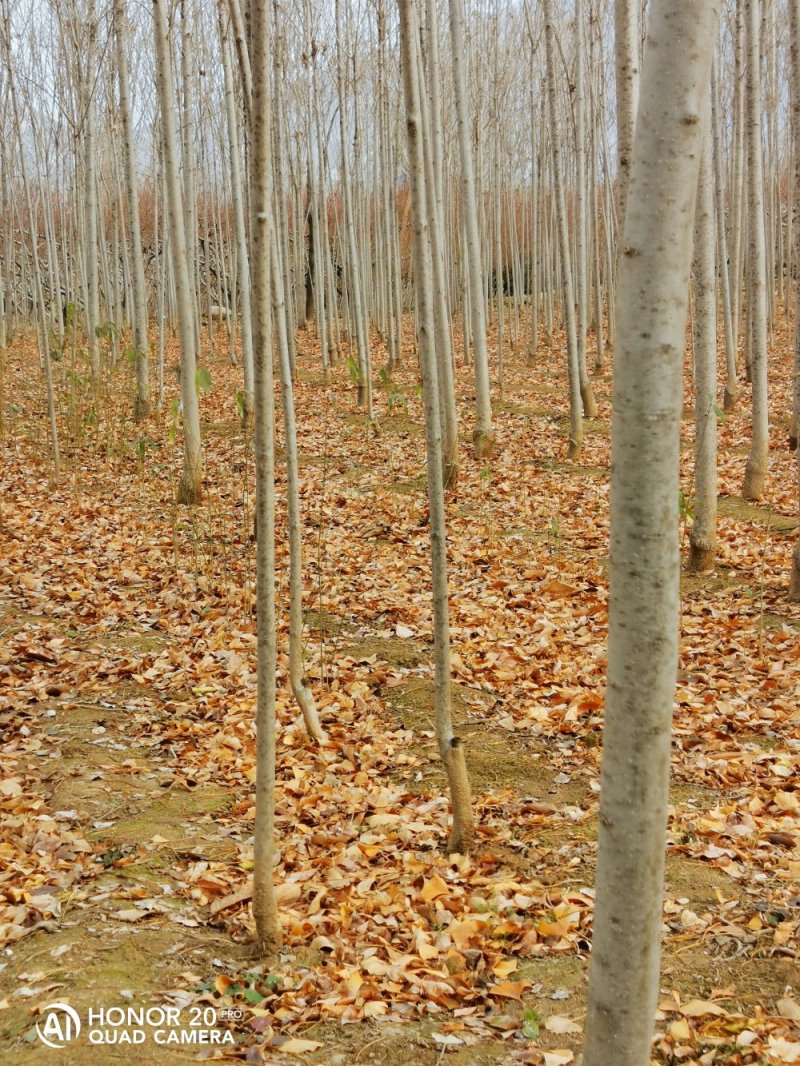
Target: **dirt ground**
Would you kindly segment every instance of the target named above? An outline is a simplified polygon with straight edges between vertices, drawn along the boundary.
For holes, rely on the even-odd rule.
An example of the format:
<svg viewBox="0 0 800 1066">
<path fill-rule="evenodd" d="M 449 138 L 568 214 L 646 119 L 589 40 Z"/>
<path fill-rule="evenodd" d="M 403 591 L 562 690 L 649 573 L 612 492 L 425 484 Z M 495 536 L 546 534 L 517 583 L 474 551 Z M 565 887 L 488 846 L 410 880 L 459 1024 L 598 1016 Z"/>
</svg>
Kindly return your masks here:
<svg viewBox="0 0 800 1066">
<path fill-rule="evenodd" d="M 444 779 L 434 736 L 422 441 L 414 374 L 401 374 L 377 438 L 354 411 L 348 386 L 324 381 L 304 354 L 298 385 L 298 412 L 317 412 L 301 439 L 307 579 L 305 627 L 309 676 L 337 740 L 331 754 L 313 752 L 297 726 L 280 662 L 279 882 L 325 884 L 288 904 L 285 948 L 266 968 L 251 952 L 247 900 L 215 912 L 215 903 L 242 888 L 252 864 L 252 566 L 250 456 L 231 411 L 234 373 L 220 359 L 206 417 L 207 477 L 215 489 L 194 513 L 169 501 L 174 462 L 166 413 L 151 420 L 144 466 L 135 426 L 87 428 L 65 448 L 70 472 L 57 492 L 49 483 L 39 421 L 43 404 L 23 348 L 9 352 L 9 372 L 20 380 L 20 412 L 5 422 L 0 597 L 2 761 L 0 895 L 13 917 L 0 956 L 0 1059 L 22 1066 L 239 1058 L 254 1062 L 426 1066 L 572 1062 L 579 1054 L 585 1010 L 597 828 L 607 572 L 608 376 L 597 377 L 601 415 L 589 428 L 585 464 L 562 463 L 562 369 L 510 359 L 504 398 L 496 412 L 503 453 L 482 469 L 464 454 L 460 484 L 450 500 L 454 662 L 453 716 L 465 743 L 479 819 L 478 860 L 470 872 L 448 871 L 441 848 Z M 790 458 L 777 451 L 774 497 L 755 506 L 735 498 L 744 412 L 722 427 L 720 565 L 713 575 L 684 575 L 684 647 L 678 691 L 665 898 L 662 987 L 654 1062 L 713 1065 L 800 1061 L 800 1030 L 787 1002 L 799 999 L 800 853 L 796 773 L 800 739 L 800 612 L 783 597 L 788 555 L 798 531 L 791 500 Z M 388 894 L 378 875 L 388 868 L 405 889 L 416 941 L 441 954 L 442 913 L 413 901 L 436 876 L 459 878 L 466 900 L 484 875 L 516 886 L 515 931 L 465 950 L 467 964 L 495 968 L 484 983 L 471 977 L 462 1015 L 446 996 L 426 1008 L 424 978 L 403 987 L 404 1016 L 394 1016 L 390 981 L 372 999 L 352 993 L 345 1013 L 325 1007 L 381 942 L 355 929 Z M 44 1047 L 35 1030 L 42 1006 L 58 1001 L 77 1009 L 160 1005 L 210 1007 L 235 1046 L 95 1046 L 83 1035 L 61 1051 Z M 376 886 L 352 895 L 335 878 L 336 824 L 361 821 L 359 861 Z M 581 920 L 556 932 L 561 906 L 572 892 Z M 461 404 L 469 420 L 469 368 L 459 367 Z M 340 944 L 333 931 L 347 910 L 353 945 Z M 423 842 L 396 847 L 405 820 Z M 540 930 L 534 949 L 518 948 L 529 923 Z M 433 988 L 449 964 L 438 959 L 426 979 Z M 308 1049 L 282 1050 L 282 1039 L 309 1041 Z"/>
</svg>

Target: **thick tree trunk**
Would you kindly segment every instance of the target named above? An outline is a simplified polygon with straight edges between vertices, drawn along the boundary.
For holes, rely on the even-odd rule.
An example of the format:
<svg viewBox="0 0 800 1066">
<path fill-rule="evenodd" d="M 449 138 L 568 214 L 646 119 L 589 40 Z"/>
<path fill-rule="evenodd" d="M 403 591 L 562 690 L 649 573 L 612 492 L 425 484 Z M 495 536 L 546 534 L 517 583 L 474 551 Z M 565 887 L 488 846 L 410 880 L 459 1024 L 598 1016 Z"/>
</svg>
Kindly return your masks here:
<svg viewBox="0 0 800 1066">
<path fill-rule="evenodd" d="M 672 715 L 678 660 L 679 586 L 679 456 L 683 361 L 693 224 L 703 123 L 706 112 L 719 8 L 715 0 L 676 5 L 673 0 L 652 0 L 640 109 L 637 125 L 618 286 L 618 341 L 613 394 L 609 643 L 596 898 L 584 1066 L 646 1066 L 649 1060 L 658 991 Z"/>
</svg>

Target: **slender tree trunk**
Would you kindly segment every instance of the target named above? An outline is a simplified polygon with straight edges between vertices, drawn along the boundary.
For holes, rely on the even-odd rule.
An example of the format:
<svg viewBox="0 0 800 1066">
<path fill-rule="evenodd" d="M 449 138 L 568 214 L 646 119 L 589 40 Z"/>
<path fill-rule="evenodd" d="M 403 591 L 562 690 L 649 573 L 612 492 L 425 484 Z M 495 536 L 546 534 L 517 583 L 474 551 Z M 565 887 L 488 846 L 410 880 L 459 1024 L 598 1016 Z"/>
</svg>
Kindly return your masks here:
<svg viewBox="0 0 800 1066">
<path fill-rule="evenodd" d="M 251 0 L 251 65 L 253 72 L 253 92 L 250 116 L 250 194 L 253 290 L 252 294 L 255 402 L 257 629 L 256 792 L 253 908 L 258 946 L 264 955 L 272 955 L 280 945 L 282 936 L 273 881 L 275 818 L 276 717 L 275 696 L 276 641 L 275 591 L 275 504 L 274 481 L 275 462 L 271 293 L 271 246 L 274 224 L 272 195 L 271 108 L 270 80 L 271 76 L 270 0 Z"/>
<path fill-rule="evenodd" d="M 435 2 L 426 0 L 425 32 L 420 39 L 420 79 L 427 89 L 420 99 L 424 135 L 422 141 L 426 170 L 427 195 L 434 289 L 437 368 L 443 440 L 442 455 L 445 488 L 455 484 L 458 472 L 458 425 L 454 378 L 450 312 L 447 293 L 442 146 L 442 129 L 438 48 L 438 28 Z M 423 39 L 427 63 L 423 63 Z"/>
<path fill-rule="evenodd" d="M 800 0 L 789 0 L 791 83 L 791 102 L 794 138 L 794 182 L 795 212 L 800 214 Z M 800 506 L 800 447 L 797 440 L 800 427 L 800 312 L 800 276 L 796 280 L 797 291 L 796 296 L 795 327 L 793 417 L 794 421 L 794 446 L 796 450 L 796 486 Z M 793 551 L 789 593 L 789 600 L 800 601 L 800 535 Z M 795 225 L 795 268 L 800 262 L 800 225 Z"/>
<path fill-rule="evenodd" d="M 178 0 L 181 16 L 181 96 L 182 102 L 181 131 L 183 165 L 183 198 L 185 242 L 196 351 L 199 351 L 200 322 L 199 311 L 200 285 L 200 262 L 198 252 L 198 216 L 195 174 L 196 166 L 193 131 L 194 127 L 192 103 L 193 98 L 192 81 L 194 58 L 190 7 L 192 0 Z"/>
<path fill-rule="evenodd" d="M 695 488 L 694 519 L 690 534 L 689 570 L 702 571 L 713 569 L 715 560 L 717 505 L 717 404 L 716 396 L 717 374 L 717 326 L 713 179 L 711 130 L 709 125 L 705 135 L 700 169 L 695 224 L 695 296 L 693 345 L 695 402 Z"/>
<path fill-rule="evenodd" d="M 227 32 L 227 23 L 220 0 L 221 43 L 226 116 L 230 149 L 231 179 L 231 192 L 237 261 L 239 307 L 240 313 L 244 387 L 242 395 L 241 416 L 245 429 L 252 427 L 254 384 L 251 291 L 251 282 L 242 168 L 240 150 L 240 133 L 235 101 L 232 62 Z"/>
<path fill-rule="evenodd" d="M 450 852 L 469 853 L 474 835 L 474 821 L 462 739 L 453 734 L 451 711 L 451 668 L 442 447 L 435 348 L 433 281 L 423 153 L 416 43 L 418 30 L 415 0 L 400 0 L 400 25 L 401 59 L 409 157 L 413 220 L 413 251 L 419 351 L 425 412 L 427 469 L 433 596 L 435 677 L 435 709 L 437 742 L 450 786 L 453 822 L 448 848 Z"/>
<path fill-rule="evenodd" d="M 745 176 L 746 165 L 745 42 L 745 25 L 744 12 L 745 0 L 736 0 L 736 10 L 734 32 L 734 142 L 731 237 L 732 241 L 731 270 L 732 313 L 734 333 L 734 348 L 738 355 L 741 321 L 742 273 L 746 213 Z"/>
<path fill-rule="evenodd" d="M 634 134 L 639 95 L 639 27 L 640 0 L 615 0 L 614 7 L 615 29 L 615 69 L 616 75 L 618 200 L 619 208 L 618 217 L 619 233 L 623 230 L 631 168 Z"/>
<path fill-rule="evenodd" d="M 716 211 L 716 227 L 719 270 L 723 311 L 726 358 L 726 379 L 724 393 L 724 410 L 729 413 L 735 409 L 737 392 L 737 379 L 736 340 L 730 284 L 728 256 L 728 245 L 725 221 L 725 195 L 722 171 L 719 102 L 719 89 L 715 66 L 712 70 L 711 124 L 712 128 L 713 160 L 713 173 L 712 178 Z"/>
<path fill-rule="evenodd" d="M 86 62 L 84 73 L 83 103 L 85 130 L 85 264 L 87 284 L 86 322 L 87 344 L 91 374 L 95 389 L 100 386 L 100 353 L 97 329 L 100 324 L 99 299 L 99 260 L 95 128 L 95 100 L 94 89 L 96 76 L 97 24 L 93 0 L 89 0 L 87 13 L 88 27 Z"/>
<path fill-rule="evenodd" d="M 576 62 L 575 85 L 576 195 L 575 199 L 576 229 L 575 271 L 577 314 L 577 345 L 581 393 L 584 415 L 588 417 L 596 417 L 597 409 L 587 371 L 586 346 L 589 316 L 587 222 L 585 83 L 585 35 L 583 9 L 584 0 L 576 0 L 575 9 Z"/>
<path fill-rule="evenodd" d="M 465 237 L 464 257 L 466 266 L 476 397 L 476 422 L 473 442 L 476 459 L 491 456 L 495 450 L 495 440 L 492 417 L 484 296 L 484 283 L 481 266 L 481 254 L 473 155 L 469 136 L 470 122 L 468 108 L 466 68 L 470 60 L 464 33 L 463 0 L 449 0 L 449 19 L 459 155 L 461 168 L 461 200 Z"/>
<path fill-rule="evenodd" d="M 627 206 L 618 290 L 618 341 L 613 390 L 609 645 L 595 913 L 584 1066 L 645 1066 L 649 1061 L 658 994 L 672 715 L 678 660 L 679 600 L 679 472 L 682 375 L 694 211 L 703 131 L 718 17 L 716 0 L 676 5 L 673 0 L 652 0 L 642 90 Z M 663 197 L 664 175 L 670 175 L 671 197 Z"/>
<path fill-rule="evenodd" d="M 583 429 L 581 411 L 582 402 L 585 414 L 596 415 L 596 407 L 587 375 L 584 384 L 581 380 L 577 344 L 577 331 L 571 259 L 564 188 L 564 176 L 562 171 L 555 76 L 555 32 L 552 19 L 552 0 L 543 0 L 543 10 L 545 22 L 545 42 L 547 73 L 547 92 L 549 104 L 551 146 L 559 248 L 563 283 L 564 309 L 567 337 L 567 358 L 570 412 L 570 425 L 568 459 L 575 460 L 580 456 L 583 442 Z"/>
<path fill-rule="evenodd" d="M 371 365 L 363 291 L 356 239 L 356 226 L 353 207 L 350 177 L 350 166 L 348 146 L 345 69 L 345 24 L 341 0 L 335 0 L 339 112 L 341 150 L 340 163 L 344 216 L 344 228 L 347 247 L 348 279 L 353 305 L 353 318 L 358 358 L 358 404 L 366 407 L 368 420 L 375 422 L 371 373 Z"/>
<path fill-rule="evenodd" d="M 150 412 L 149 355 L 146 289 L 142 246 L 138 188 L 128 76 L 127 33 L 125 0 L 114 0 L 114 14 L 117 68 L 122 134 L 123 156 L 127 204 L 129 240 L 131 244 L 132 262 L 133 298 L 131 312 L 135 358 L 136 390 L 134 405 L 134 419 L 139 420 L 146 418 Z"/>
<path fill-rule="evenodd" d="M 196 339 L 194 307 L 190 283 L 177 156 L 177 136 L 174 111 L 175 103 L 167 22 L 163 0 L 153 0 L 155 21 L 155 45 L 158 91 L 162 122 L 165 181 L 167 194 L 167 213 L 170 232 L 170 251 L 177 296 L 177 309 L 180 339 L 180 374 L 184 443 L 184 466 L 177 497 L 178 503 L 197 503 L 202 495 L 202 463 L 198 398 L 196 384 Z"/>
<path fill-rule="evenodd" d="M 760 5 L 758 0 L 745 0 L 747 93 L 747 169 L 749 257 L 748 316 L 750 331 L 752 405 L 752 438 L 744 477 L 743 497 L 751 501 L 760 498 L 764 494 L 768 462 L 767 330 L 766 267 L 763 192 L 762 142 L 761 125 L 762 118 L 760 72 Z"/>
<path fill-rule="evenodd" d="M 276 241 L 273 237 L 272 265 L 273 321 L 277 327 L 280 383 L 284 426 L 287 480 L 286 494 L 289 553 L 289 581 L 290 603 L 289 634 L 289 675 L 292 692 L 301 711 L 307 732 L 319 744 L 325 743 L 326 735 L 320 723 L 313 694 L 304 677 L 302 636 L 303 622 L 302 599 L 302 549 L 297 434 L 290 354 L 287 335 L 287 321 L 285 313 L 283 279 L 280 271 Z"/>
</svg>

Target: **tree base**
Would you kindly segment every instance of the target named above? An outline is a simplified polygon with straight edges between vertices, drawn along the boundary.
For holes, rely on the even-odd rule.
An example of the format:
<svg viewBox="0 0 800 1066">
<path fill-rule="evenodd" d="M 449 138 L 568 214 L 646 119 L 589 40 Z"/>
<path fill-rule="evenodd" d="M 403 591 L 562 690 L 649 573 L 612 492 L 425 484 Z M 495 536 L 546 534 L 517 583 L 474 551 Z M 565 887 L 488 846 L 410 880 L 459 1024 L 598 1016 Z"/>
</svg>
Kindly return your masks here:
<svg viewBox="0 0 800 1066">
<path fill-rule="evenodd" d="M 567 454 L 567 461 L 576 461 L 579 459 L 582 452 L 582 442 L 571 438 L 569 444 Z"/>
<path fill-rule="evenodd" d="M 690 536 L 690 553 L 687 565 L 687 570 L 691 572 L 696 573 L 711 571 L 715 568 L 715 548 L 712 546 L 704 545 L 692 541 Z"/>
<path fill-rule="evenodd" d="M 269 882 L 259 884 L 259 878 L 255 876 L 252 907 L 256 928 L 254 939 L 254 948 L 262 958 L 272 958 L 282 945 L 282 931 L 273 884 L 269 873 Z"/>
<path fill-rule="evenodd" d="M 305 679 L 301 677 L 300 679 L 291 678 L 291 686 L 294 697 L 300 708 L 307 733 L 312 740 L 319 745 L 326 745 L 328 738 L 320 723 L 315 701 L 311 689 L 305 684 Z"/>
<path fill-rule="evenodd" d="M 455 737 L 451 740 L 446 760 L 446 768 L 451 797 L 453 824 L 447 846 L 447 853 L 469 855 L 474 845 L 475 828 L 470 785 L 466 765 L 464 743 L 460 737 Z"/>
<path fill-rule="evenodd" d="M 151 410 L 149 399 L 137 396 L 134 403 L 134 411 L 133 416 L 135 422 L 140 422 L 145 420 L 149 417 Z"/>
<path fill-rule="evenodd" d="M 179 486 L 176 498 L 178 504 L 194 505 L 200 503 L 202 499 L 202 490 L 199 481 L 184 475 Z"/>
<path fill-rule="evenodd" d="M 496 441 L 494 433 L 490 430 L 486 431 L 480 431 L 476 430 L 473 436 L 473 442 L 474 454 L 476 459 L 485 459 L 494 457 L 496 453 Z"/>
<path fill-rule="evenodd" d="M 737 394 L 736 390 L 726 386 L 724 391 L 723 406 L 723 411 L 726 413 L 732 413 L 736 408 L 736 400 Z"/>
<path fill-rule="evenodd" d="M 750 501 L 754 501 L 759 499 L 763 496 L 765 489 L 766 474 L 761 463 L 753 463 L 751 459 L 748 459 L 745 472 L 742 494 L 743 499 Z"/>
<path fill-rule="evenodd" d="M 450 490 L 456 486 L 458 479 L 459 465 L 457 459 L 452 459 L 443 461 L 443 486 L 445 490 Z"/>
</svg>

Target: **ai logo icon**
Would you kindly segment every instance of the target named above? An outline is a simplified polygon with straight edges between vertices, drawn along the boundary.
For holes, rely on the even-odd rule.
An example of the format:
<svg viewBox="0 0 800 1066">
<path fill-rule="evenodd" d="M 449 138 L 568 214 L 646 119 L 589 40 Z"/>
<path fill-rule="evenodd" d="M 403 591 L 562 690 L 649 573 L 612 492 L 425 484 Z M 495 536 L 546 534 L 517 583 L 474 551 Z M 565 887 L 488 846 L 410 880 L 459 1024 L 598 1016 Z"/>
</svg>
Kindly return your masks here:
<svg viewBox="0 0 800 1066">
<path fill-rule="evenodd" d="M 79 1036 L 81 1028 L 81 1023 L 79 1015 L 71 1006 L 61 1003 L 53 1003 L 42 1009 L 40 1018 L 36 1024 L 36 1032 L 44 1044 L 53 1049 L 60 1049 L 65 1047 L 67 1043 Z"/>
</svg>

